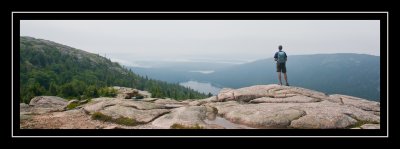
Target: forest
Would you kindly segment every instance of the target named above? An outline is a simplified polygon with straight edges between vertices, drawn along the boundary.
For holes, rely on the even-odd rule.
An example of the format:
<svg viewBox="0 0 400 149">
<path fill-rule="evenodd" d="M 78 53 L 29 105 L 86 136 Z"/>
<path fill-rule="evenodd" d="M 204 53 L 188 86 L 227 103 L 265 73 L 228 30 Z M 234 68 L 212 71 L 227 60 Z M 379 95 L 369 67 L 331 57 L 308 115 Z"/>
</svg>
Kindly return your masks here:
<svg viewBox="0 0 400 149">
<path fill-rule="evenodd" d="M 33 97 L 42 95 L 57 96 L 68 99 L 76 99 L 80 100 L 94 98 L 103 96 L 113 96 L 116 91 L 108 87 L 117 86 L 129 87 L 148 91 L 152 93 L 152 97 L 159 98 L 169 97 L 177 100 L 188 99 L 200 99 L 209 96 L 198 92 L 192 89 L 181 86 L 177 83 L 169 83 L 162 81 L 151 79 L 146 76 L 141 76 L 134 73 L 129 69 L 122 66 L 119 63 L 113 62 L 108 58 L 103 57 L 98 54 L 91 53 L 49 41 L 27 37 L 20 37 L 20 55 L 19 59 L 20 65 L 19 71 L 20 77 L 19 82 L 20 86 L 20 102 L 28 103 Z"/>
</svg>

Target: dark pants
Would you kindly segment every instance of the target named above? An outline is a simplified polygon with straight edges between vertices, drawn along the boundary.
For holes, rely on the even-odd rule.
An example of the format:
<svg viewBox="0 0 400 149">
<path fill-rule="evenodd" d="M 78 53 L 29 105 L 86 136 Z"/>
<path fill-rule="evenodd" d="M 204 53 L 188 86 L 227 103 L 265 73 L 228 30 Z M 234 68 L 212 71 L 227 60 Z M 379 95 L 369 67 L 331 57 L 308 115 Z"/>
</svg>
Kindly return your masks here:
<svg viewBox="0 0 400 149">
<path fill-rule="evenodd" d="M 287 73 L 286 72 L 286 67 L 285 63 L 281 63 L 277 62 L 277 72 Z"/>
</svg>

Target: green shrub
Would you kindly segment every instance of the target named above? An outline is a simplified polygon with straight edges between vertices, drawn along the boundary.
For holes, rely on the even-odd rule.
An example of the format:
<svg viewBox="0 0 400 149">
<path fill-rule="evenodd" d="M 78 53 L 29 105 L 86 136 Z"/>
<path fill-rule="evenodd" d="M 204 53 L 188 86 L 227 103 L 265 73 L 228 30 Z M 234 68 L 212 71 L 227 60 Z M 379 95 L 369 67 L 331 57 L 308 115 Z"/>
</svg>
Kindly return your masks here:
<svg viewBox="0 0 400 149">
<path fill-rule="evenodd" d="M 111 87 L 102 87 L 104 88 L 100 88 L 99 91 L 99 95 L 103 97 L 115 97 L 117 94 L 117 90 Z"/>
<path fill-rule="evenodd" d="M 78 103 L 69 103 L 71 104 L 67 105 L 67 110 L 73 109 L 81 104 Z"/>
</svg>

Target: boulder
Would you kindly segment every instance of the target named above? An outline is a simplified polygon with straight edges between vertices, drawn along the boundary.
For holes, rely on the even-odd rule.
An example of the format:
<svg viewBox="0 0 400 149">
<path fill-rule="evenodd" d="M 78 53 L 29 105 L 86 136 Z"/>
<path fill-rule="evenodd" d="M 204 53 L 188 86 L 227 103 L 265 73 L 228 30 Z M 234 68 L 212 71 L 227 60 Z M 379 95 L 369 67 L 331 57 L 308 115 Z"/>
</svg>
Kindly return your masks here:
<svg viewBox="0 0 400 149">
<path fill-rule="evenodd" d="M 250 127 L 261 128 L 286 128 L 290 125 L 291 121 L 303 116 L 306 115 L 306 112 L 302 110 L 290 108 L 292 106 L 285 104 L 272 104 L 268 103 L 254 104 L 240 104 L 235 101 L 229 101 L 231 102 L 217 103 L 211 103 L 206 105 L 214 107 L 218 110 L 218 114 L 222 116 L 226 119 L 234 123 L 245 125 Z"/>
<path fill-rule="evenodd" d="M 138 124 L 142 124 L 147 123 L 164 114 L 168 113 L 170 110 L 166 109 L 167 107 L 163 105 L 155 103 L 140 101 L 136 101 L 127 99 L 109 98 L 102 98 L 100 99 L 95 99 L 91 102 L 83 106 L 82 108 L 86 113 L 91 114 L 98 112 L 102 114 L 110 117 L 114 119 L 123 118 L 128 118 L 134 120 L 134 122 Z"/>
<path fill-rule="evenodd" d="M 203 106 L 191 106 L 189 107 L 183 107 L 174 109 L 169 113 L 164 115 L 159 118 L 155 119 L 151 124 L 158 127 L 168 129 L 173 125 L 176 124 L 182 125 L 186 127 L 192 127 L 201 126 L 205 128 L 206 124 L 203 120 L 206 118 L 207 108 Z"/>
<path fill-rule="evenodd" d="M 380 117 L 370 112 L 354 107 L 330 102 L 325 100 L 320 102 L 298 103 L 269 103 L 245 104 L 234 101 L 210 103 L 204 104 L 208 106 L 215 107 L 218 111 L 218 115 L 220 115 L 231 122 L 245 125 L 250 127 L 261 128 L 300 128 L 304 129 L 345 128 L 351 127 L 361 120 L 363 122 L 380 123 Z"/>
<path fill-rule="evenodd" d="M 152 103 L 151 102 L 135 101 L 127 99 L 107 98 L 97 98 L 91 100 L 93 101 L 83 106 L 83 109 L 88 113 L 93 113 L 101 110 L 105 108 L 106 107 L 117 105 L 128 107 L 131 107 L 140 110 L 160 109 L 165 109 L 166 107 L 160 104 Z"/>
<path fill-rule="evenodd" d="M 283 86 L 275 84 L 270 84 L 272 85 L 259 85 L 248 87 L 237 89 L 232 89 L 226 88 L 222 89 L 218 95 L 217 96 L 217 101 L 221 101 L 220 102 L 233 100 L 243 102 L 248 102 L 254 99 L 263 97 L 278 98 L 284 98 L 297 96 L 301 95 L 302 96 L 313 98 L 317 100 L 323 100 L 329 97 L 323 93 L 306 89 L 297 87 L 287 86 Z"/>
<path fill-rule="evenodd" d="M 347 115 L 340 113 L 321 113 L 317 114 L 313 113 L 313 114 L 309 116 L 304 116 L 306 117 L 299 119 L 301 120 L 293 120 L 290 126 L 293 128 L 310 129 L 329 129 L 340 128 L 344 128 L 348 127 L 357 123 L 357 120 Z M 319 111 L 321 110 L 317 110 L 315 111 Z"/>
<path fill-rule="evenodd" d="M 56 112 L 46 113 L 38 115 L 32 115 L 31 119 L 29 121 L 25 121 L 20 124 L 22 125 L 20 125 L 22 129 L 94 129 L 105 128 L 109 126 L 115 125 L 115 124 L 107 122 L 98 121 L 96 120 L 92 120 L 90 115 L 85 114 L 85 112 L 80 109 L 74 109 L 72 110 L 64 111 L 60 112 Z"/>
<path fill-rule="evenodd" d="M 48 108 L 59 107 L 63 107 L 67 105 L 68 101 L 62 98 L 55 96 L 39 96 L 32 98 L 29 104 L 30 106 L 39 107 Z"/>
<path fill-rule="evenodd" d="M 321 129 L 328 128 L 326 129 L 339 128 L 346 128 L 350 127 L 355 124 L 359 121 L 375 123 L 380 123 L 380 117 L 372 113 L 355 107 L 324 101 L 325 102 L 313 103 L 309 103 L 302 105 L 298 105 L 292 108 L 302 109 L 302 110 L 306 111 L 306 115 L 298 119 L 292 121 L 291 127 L 296 128 L 302 128 Z"/>
<path fill-rule="evenodd" d="M 138 95 L 139 91 L 136 89 L 128 88 L 124 87 L 120 87 L 116 86 L 113 88 L 117 90 L 117 94 L 116 98 L 125 99 L 131 99 L 133 97 Z"/>
<path fill-rule="evenodd" d="M 34 113 L 43 113 L 59 111 L 63 111 L 67 105 L 68 103 L 68 101 L 62 98 L 54 96 L 37 96 L 32 99 L 29 104 L 32 108 L 31 111 Z"/>
<path fill-rule="evenodd" d="M 133 119 L 135 121 L 139 123 L 147 123 L 160 116 L 161 115 L 169 112 L 169 110 L 165 109 L 157 109 L 143 110 L 139 110 L 135 108 L 121 105 L 116 105 L 112 106 L 109 106 L 99 111 L 101 113 L 105 115 L 110 116 L 115 119 L 122 117 Z"/>
<path fill-rule="evenodd" d="M 234 92 L 236 90 L 229 88 L 224 88 L 222 89 L 221 89 L 217 96 L 217 101 L 223 102 L 224 101 L 234 100 L 235 99 Z"/>
</svg>

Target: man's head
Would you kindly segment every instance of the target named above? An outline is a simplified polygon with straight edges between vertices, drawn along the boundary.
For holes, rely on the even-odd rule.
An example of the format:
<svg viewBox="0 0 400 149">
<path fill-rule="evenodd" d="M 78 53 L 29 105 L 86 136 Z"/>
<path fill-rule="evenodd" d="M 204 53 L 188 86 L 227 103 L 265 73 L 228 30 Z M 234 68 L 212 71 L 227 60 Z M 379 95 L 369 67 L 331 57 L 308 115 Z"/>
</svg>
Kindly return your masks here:
<svg viewBox="0 0 400 149">
<path fill-rule="evenodd" d="M 279 45 L 278 48 L 280 52 L 282 49 L 282 45 Z"/>
</svg>

